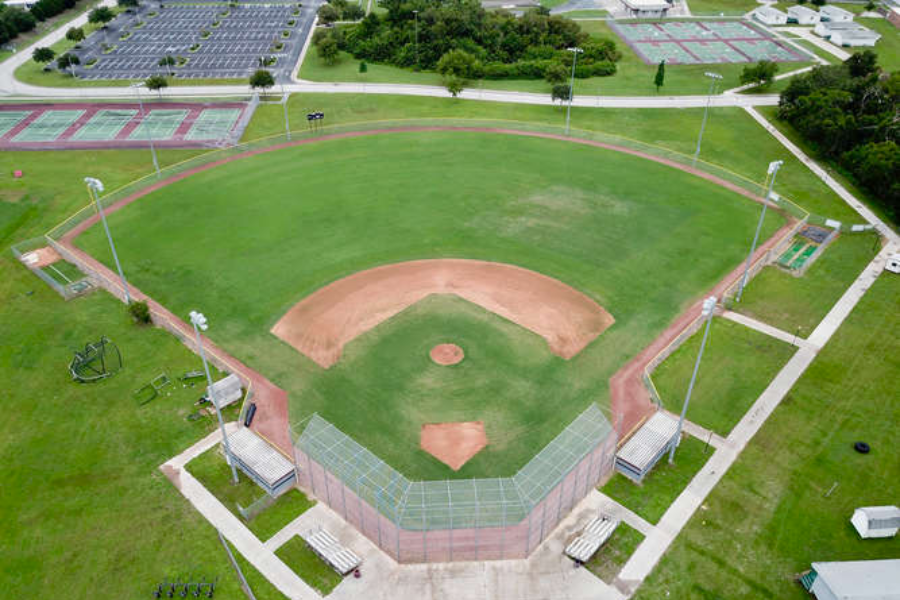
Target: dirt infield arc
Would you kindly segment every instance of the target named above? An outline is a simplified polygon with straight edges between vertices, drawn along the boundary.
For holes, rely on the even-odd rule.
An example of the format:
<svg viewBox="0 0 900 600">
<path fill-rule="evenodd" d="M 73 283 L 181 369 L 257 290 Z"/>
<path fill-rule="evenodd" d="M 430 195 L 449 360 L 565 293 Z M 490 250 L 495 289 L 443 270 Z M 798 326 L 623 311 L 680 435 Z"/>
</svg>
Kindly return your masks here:
<svg viewBox="0 0 900 600">
<path fill-rule="evenodd" d="M 120 210 L 135 201 L 161 188 L 203 171 L 240 159 L 290 147 L 330 140 L 408 132 L 455 131 L 489 133 L 550 139 L 600 148 L 631 155 L 671 167 L 695 175 L 756 202 L 763 202 L 761 198 L 741 187 L 702 170 L 631 148 L 591 140 L 575 139 L 557 134 L 521 131 L 508 128 L 427 126 L 390 128 L 332 134 L 278 144 L 229 156 L 168 177 L 113 203 L 107 210 L 107 214 Z M 615 374 L 610 381 L 612 412 L 620 417 L 616 424 L 621 435 L 633 429 L 654 408 L 642 380 L 643 368 L 659 349 L 668 344 L 700 313 L 700 299 L 704 294 L 672 323 L 646 348 Z M 286 393 L 260 374 L 219 349 L 224 361 L 247 382 L 253 382 L 258 410 L 252 428 L 264 434 L 287 453 L 291 451 Z M 102 276 L 107 287 L 118 297 L 123 297 L 117 277 L 110 269 L 74 245 L 75 237 L 100 220 L 98 216 L 93 215 L 68 230 L 57 242 L 66 252 L 66 258 Z M 190 333 L 190 326 L 148 297 L 153 309 L 160 312 L 181 331 Z M 786 226 L 759 247 L 754 254 L 754 262 L 764 256 L 790 226 Z M 712 293 L 727 288 L 740 276 L 739 266 L 716 286 Z M 134 297 L 147 298 L 144 294 L 134 293 Z"/>
<path fill-rule="evenodd" d="M 501 316 L 543 337 L 553 353 L 566 359 L 576 355 L 615 321 L 610 314 L 586 295 L 551 277 L 513 265 L 465 259 L 432 259 L 406 262 L 382 266 L 356 273 L 321 288 L 292 307 L 272 328 L 273 333 L 324 368 L 330 367 L 340 359 L 343 348 L 350 341 L 431 294 L 454 294 Z"/>
</svg>

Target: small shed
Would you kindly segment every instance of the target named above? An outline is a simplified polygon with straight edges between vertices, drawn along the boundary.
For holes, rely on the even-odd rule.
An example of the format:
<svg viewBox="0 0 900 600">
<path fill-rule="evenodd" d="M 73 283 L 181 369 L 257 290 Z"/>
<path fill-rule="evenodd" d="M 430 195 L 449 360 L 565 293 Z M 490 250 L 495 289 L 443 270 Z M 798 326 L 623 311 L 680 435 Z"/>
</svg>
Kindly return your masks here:
<svg viewBox="0 0 900 600">
<path fill-rule="evenodd" d="M 885 268 L 887 270 L 894 273 L 900 274 L 900 253 L 893 253 L 888 259 Z"/>
<path fill-rule="evenodd" d="M 851 522 L 861 537 L 865 539 L 874 538 L 890 538 L 895 536 L 900 528 L 900 509 L 896 506 L 877 506 L 875 507 L 861 507 L 856 509 L 851 518 Z"/>
<path fill-rule="evenodd" d="M 900 559 L 834 562 L 822 562 L 812 563 L 812 569 L 801 578 L 801 584 L 819 600 L 900 600 Z"/>
<path fill-rule="evenodd" d="M 277 496 L 286 491 L 293 485 L 296 475 L 293 463 L 278 450 L 248 428 L 242 427 L 228 436 L 229 447 L 236 466 L 271 496 Z"/>
<path fill-rule="evenodd" d="M 769 25 L 783 25 L 787 23 L 789 15 L 771 6 L 763 6 L 753 11 L 754 18 L 763 23 Z"/>
<path fill-rule="evenodd" d="M 676 435 L 678 422 L 662 411 L 658 411 L 643 424 L 622 447 L 616 454 L 616 470 L 637 483 L 641 483 L 646 474 L 653 468 L 660 459 L 673 445 L 677 444 Z"/>
<path fill-rule="evenodd" d="M 820 20 L 830 22 L 851 22 L 854 18 L 854 14 L 851 12 L 833 5 L 823 5 L 819 10 Z"/>
<path fill-rule="evenodd" d="M 788 22 L 793 22 L 802 25 L 814 25 L 820 21 L 820 14 L 816 11 L 801 5 L 792 5 L 787 9 L 788 18 Z"/>
<path fill-rule="evenodd" d="M 665 0 L 620 0 L 624 6 L 629 16 L 639 18 L 663 18 L 667 16 L 667 12 L 673 5 Z"/>
<path fill-rule="evenodd" d="M 231 374 L 207 387 L 208 398 L 212 399 L 214 394 L 217 405 L 221 409 L 241 399 L 243 395 L 241 379 L 235 374 Z"/>
</svg>

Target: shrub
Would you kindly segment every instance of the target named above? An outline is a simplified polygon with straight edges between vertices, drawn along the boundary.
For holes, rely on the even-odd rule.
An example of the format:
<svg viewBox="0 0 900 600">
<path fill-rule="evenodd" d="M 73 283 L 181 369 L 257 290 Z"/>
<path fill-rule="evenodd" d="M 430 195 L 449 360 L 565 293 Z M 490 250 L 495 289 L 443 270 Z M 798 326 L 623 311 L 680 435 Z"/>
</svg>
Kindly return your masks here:
<svg viewBox="0 0 900 600">
<path fill-rule="evenodd" d="M 136 323 L 140 325 L 145 325 L 151 323 L 151 315 L 147 301 L 134 301 L 128 305 L 128 310 L 134 321 Z"/>
</svg>

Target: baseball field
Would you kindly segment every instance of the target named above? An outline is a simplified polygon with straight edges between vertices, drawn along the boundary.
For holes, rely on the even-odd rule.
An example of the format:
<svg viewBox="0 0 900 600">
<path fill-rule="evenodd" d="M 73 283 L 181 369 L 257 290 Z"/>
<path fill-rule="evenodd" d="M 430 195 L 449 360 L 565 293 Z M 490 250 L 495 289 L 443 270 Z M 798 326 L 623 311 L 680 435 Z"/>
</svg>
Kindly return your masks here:
<svg viewBox="0 0 900 600">
<path fill-rule="evenodd" d="M 291 421 L 298 424 L 313 411 L 321 414 L 411 478 L 493 477 L 512 474 L 592 401 L 609 412 L 608 378 L 668 325 L 680 311 L 742 261 L 760 205 L 713 182 L 645 158 L 568 141 L 474 131 L 397 131 L 303 143 L 230 161 L 171 183 L 110 214 L 109 221 L 128 280 L 180 316 L 198 308 L 210 318 L 210 339 L 289 392 Z M 552 278 L 588 297 L 616 321 L 570 359 L 560 357 L 539 335 L 454 294 L 433 295 L 406 308 L 350 341 L 337 361 L 327 370 L 269 331 L 293 306 L 330 283 L 358 272 L 398 262 L 434 258 L 460 258 L 509 264 Z M 418 448 L 422 424 L 450 421 L 483 421 L 489 445 L 456 472 Z M 91 227 L 75 243 L 109 266 L 113 263 L 101 228 Z M 438 343 L 457 343 L 465 352 L 465 360 L 448 368 L 429 361 L 428 350 Z M 763 233 L 769 237 L 784 221 L 770 211 Z"/>
</svg>

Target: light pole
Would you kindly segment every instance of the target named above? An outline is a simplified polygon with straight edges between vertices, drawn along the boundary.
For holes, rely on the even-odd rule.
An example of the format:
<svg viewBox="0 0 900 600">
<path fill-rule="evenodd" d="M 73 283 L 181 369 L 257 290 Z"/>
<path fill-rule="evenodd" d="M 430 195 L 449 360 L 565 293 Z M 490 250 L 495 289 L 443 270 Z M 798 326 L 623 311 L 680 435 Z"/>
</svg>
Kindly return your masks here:
<svg viewBox="0 0 900 600">
<path fill-rule="evenodd" d="M 413 10 L 415 22 L 415 50 L 416 66 L 416 70 L 420 69 L 419 68 L 419 63 L 418 40 L 418 10 Z"/>
<path fill-rule="evenodd" d="M 223 445 L 225 449 L 226 461 L 229 465 L 231 469 L 234 483 L 238 484 L 238 477 L 234 462 L 231 456 L 230 448 L 219 406 L 214 394 L 213 383 L 204 350 L 200 330 L 206 331 L 208 328 L 208 322 L 206 318 L 203 314 L 192 310 L 189 314 L 190 320 L 194 328 L 199 351 L 203 364 L 208 384 L 208 391 L 210 400 L 214 407 L 217 415 L 222 436 Z"/>
<path fill-rule="evenodd" d="M 121 279 L 126 302 L 126 304 L 131 304 L 131 299 L 126 279 L 118 257 L 117 253 L 99 198 L 99 193 L 104 191 L 104 187 L 101 181 L 92 177 L 85 177 L 84 180 L 94 201 L 105 230 L 115 263 Z"/>
<path fill-rule="evenodd" d="M 281 83 L 282 100 L 284 117 L 285 125 L 286 136 L 288 141 L 292 140 L 291 139 L 291 135 L 289 121 L 287 105 L 287 98 L 285 95 L 283 83 Z"/>
<path fill-rule="evenodd" d="M 668 462 L 673 463 L 675 451 L 680 442 L 680 437 L 685 417 L 696 379 L 709 332 L 710 326 L 715 309 L 716 303 L 716 296 L 710 296 L 703 302 L 702 311 L 702 316 L 707 320 L 704 334 L 694 367 L 676 431 L 675 440 L 671 447 Z"/>
<path fill-rule="evenodd" d="M 132 83 L 131 86 L 135 91 L 139 103 L 141 118 L 141 124 L 143 124 L 145 119 L 145 114 L 139 89 L 145 86 L 144 82 Z M 158 178 L 161 174 L 153 142 L 153 132 L 148 130 L 148 138 L 155 170 Z"/>
<path fill-rule="evenodd" d="M 696 150 L 692 162 L 692 166 L 696 166 L 697 161 L 700 153 L 702 141 L 712 96 L 714 92 L 714 88 L 723 77 L 716 73 L 706 71 L 705 76 L 711 79 L 710 87 L 708 92 L 708 96 L 697 144 Z"/>
<path fill-rule="evenodd" d="M 747 259 L 744 273 L 741 280 L 735 300 L 740 302 L 744 288 L 747 282 L 753 253 L 754 253 L 765 217 L 767 205 L 769 201 L 773 196 L 772 191 L 777 173 L 780 168 L 783 164 L 782 160 L 770 162 L 767 172 L 769 183 L 766 195 L 763 201 L 763 206 L 760 217 L 749 253 Z"/>
<path fill-rule="evenodd" d="M 565 135 L 569 136 L 570 114 L 573 98 L 574 80 L 578 54 L 583 52 L 583 50 L 577 47 L 571 47 L 566 50 L 573 53 L 572 73 L 571 74 L 570 86 L 566 119 Z"/>
</svg>

